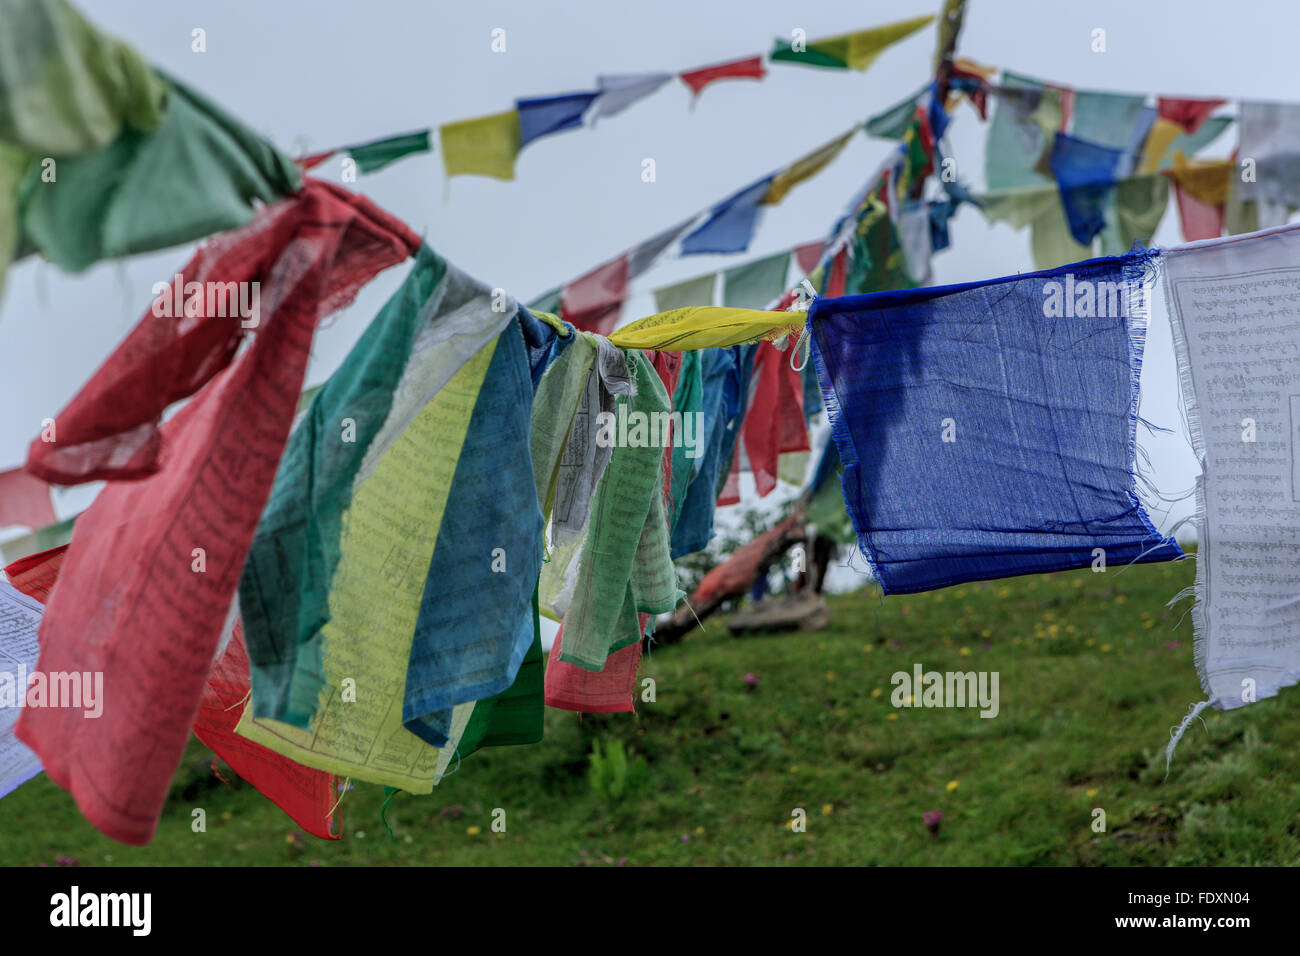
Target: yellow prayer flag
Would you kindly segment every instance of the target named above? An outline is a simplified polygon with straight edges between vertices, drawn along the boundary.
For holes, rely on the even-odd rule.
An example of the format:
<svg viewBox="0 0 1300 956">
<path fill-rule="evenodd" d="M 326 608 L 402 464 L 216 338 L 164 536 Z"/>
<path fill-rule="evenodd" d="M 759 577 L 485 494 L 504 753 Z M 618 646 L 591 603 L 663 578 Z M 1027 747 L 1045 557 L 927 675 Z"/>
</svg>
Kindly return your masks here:
<svg viewBox="0 0 1300 956">
<path fill-rule="evenodd" d="M 514 160 L 521 147 L 519 115 L 516 109 L 505 112 L 444 125 L 440 129 L 443 162 L 448 177 L 463 174 L 491 176 L 504 180 L 514 180 Z"/>
<path fill-rule="evenodd" d="M 1180 188 L 1202 203 L 1214 206 L 1224 205 L 1228 197 L 1230 181 L 1235 170 L 1235 163 L 1233 159 L 1209 160 L 1189 159 L 1179 150 L 1173 157 L 1173 168 L 1170 174 Z"/>
<path fill-rule="evenodd" d="M 808 43 L 808 49 L 828 55 L 840 60 L 851 69 L 866 70 L 885 49 L 924 27 L 934 20 L 934 15 L 925 15 L 884 26 Z"/>
<path fill-rule="evenodd" d="M 805 314 L 801 312 L 772 312 L 760 310 L 718 307 L 689 307 L 660 313 L 644 318 L 614 331 L 609 337 L 611 343 L 621 348 L 656 349 L 682 351 L 742 344 L 764 339 L 775 339 L 788 332 L 800 333 L 804 327 Z"/>
<path fill-rule="evenodd" d="M 794 162 L 774 177 L 768 190 L 761 201 L 761 205 L 774 205 L 780 203 L 795 185 L 816 175 L 837 157 L 860 127 L 855 128 Z"/>
<path fill-rule="evenodd" d="M 1172 121 L 1158 117 L 1149 131 L 1137 173 L 1153 173 L 1158 170 L 1165 153 L 1174 140 L 1184 133 L 1183 127 Z"/>
</svg>

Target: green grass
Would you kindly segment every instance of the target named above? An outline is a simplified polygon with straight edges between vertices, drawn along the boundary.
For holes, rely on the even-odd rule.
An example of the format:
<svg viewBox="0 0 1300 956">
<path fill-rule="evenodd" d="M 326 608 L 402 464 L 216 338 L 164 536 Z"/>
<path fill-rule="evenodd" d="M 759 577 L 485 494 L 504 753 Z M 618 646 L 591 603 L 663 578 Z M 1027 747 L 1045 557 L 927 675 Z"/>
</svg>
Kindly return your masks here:
<svg viewBox="0 0 1300 956">
<path fill-rule="evenodd" d="M 426 798 L 399 793 L 389 810 L 395 842 L 381 823 L 382 788 L 360 783 L 343 799 L 344 839 L 332 843 L 309 837 L 251 787 L 212 775 L 208 751 L 192 742 L 153 844 L 130 849 L 99 836 L 81 819 L 70 797 L 41 776 L 0 802 L 0 864 L 37 864 L 68 856 L 83 864 L 574 864 L 1020 864 L 1091 865 L 1294 864 L 1300 861 L 1300 692 L 1292 690 L 1232 714 L 1209 713 L 1184 736 L 1166 782 L 1163 750 L 1170 729 L 1202 695 L 1193 667 L 1190 621 L 1163 604 L 1192 579 L 1192 563 L 1011 579 L 883 600 L 874 589 L 832 599 L 833 625 L 827 632 L 730 639 L 721 623 L 652 655 L 642 674 L 656 680 L 657 702 L 638 704 L 639 714 L 586 717 L 549 710 L 542 744 L 480 752 Z M 894 709 L 889 676 L 916 663 L 930 670 L 986 670 L 1000 673 L 1001 714 L 984 720 L 974 710 Z M 648 764 L 643 784 L 612 807 L 598 799 L 587 780 L 588 754 L 597 739 L 620 739 Z M 207 833 L 190 832 L 190 810 L 207 810 Z M 944 815 L 937 836 L 924 828 L 922 814 L 936 809 Z M 492 809 L 506 809 L 507 833 L 491 832 Z M 792 809 L 807 810 L 807 832 L 790 830 Z M 1107 832 L 1092 832 L 1092 809 L 1105 809 Z M 761 679 L 752 691 L 743 680 L 747 672 Z"/>
</svg>

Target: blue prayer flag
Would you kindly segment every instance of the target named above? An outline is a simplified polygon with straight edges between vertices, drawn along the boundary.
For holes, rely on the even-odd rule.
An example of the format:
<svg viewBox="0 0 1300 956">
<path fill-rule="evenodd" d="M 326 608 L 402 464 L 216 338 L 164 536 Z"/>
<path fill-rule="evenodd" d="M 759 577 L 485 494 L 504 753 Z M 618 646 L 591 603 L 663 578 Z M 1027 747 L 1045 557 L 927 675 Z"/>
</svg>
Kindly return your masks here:
<svg viewBox="0 0 1300 956">
<path fill-rule="evenodd" d="M 523 99 L 515 101 L 520 123 L 520 150 L 534 140 L 544 136 L 579 127 L 586 110 L 599 94 L 598 92 L 586 92 L 555 96 Z"/>
<path fill-rule="evenodd" d="M 1050 159 L 1050 165 L 1057 181 L 1071 233 L 1076 242 L 1088 247 L 1105 226 L 1104 208 L 1116 182 L 1119 166 L 1125 155 L 1122 151 L 1057 133 Z"/>
<path fill-rule="evenodd" d="M 743 252 L 747 249 L 757 224 L 761 202 L 767 193 L 773 177 L 768 177 L 743 189 L 714 207 L 709 218 L 681 241 L 681 255 L 687 255 L 711 253 L 726 254 Z"/>
<path fill-rule="evenodd" d="M 1169 560 L 1182 556 L 1176 543 L 1155 531 L 1137 495 L 1134 474 L 1139 374 L 1145 330 L 1140 281 L 1151 252 L 1096 259 L 1048 271 L 956 286 L 876 293 L 815 301 L 809 313 L 814 358 L 841 461 L 843 494 L 861 548 L 885 593 L 917 592 L 963 582 L 1089 566 L 1102 548 L 1107 564 Z"/>
</svg>

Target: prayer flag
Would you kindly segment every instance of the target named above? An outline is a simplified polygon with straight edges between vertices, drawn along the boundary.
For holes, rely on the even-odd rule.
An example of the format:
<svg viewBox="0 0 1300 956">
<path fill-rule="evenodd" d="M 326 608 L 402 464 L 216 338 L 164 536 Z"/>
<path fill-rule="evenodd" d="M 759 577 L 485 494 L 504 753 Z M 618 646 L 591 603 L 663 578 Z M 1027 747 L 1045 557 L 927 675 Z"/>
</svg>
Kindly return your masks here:
<svg viewBox="0 0 1300 956">
<path fill-rule="evenodd" d="M 862 552 L 885 593 L 909 593 L 975 580 L 1088 566 L 1101 548 L 1109 565 L 1177 558 L 1182 552 L 1153 528 L 1137 495 L 1134 470 L 1139 371 L 1145 330 L 1141 277 L 1150 253 L 1073 264 L 1060 269 L 978 283 L 816 300 L 809 314 L 814 356 L 843 470 L 842 487 Z"/>
</svg>

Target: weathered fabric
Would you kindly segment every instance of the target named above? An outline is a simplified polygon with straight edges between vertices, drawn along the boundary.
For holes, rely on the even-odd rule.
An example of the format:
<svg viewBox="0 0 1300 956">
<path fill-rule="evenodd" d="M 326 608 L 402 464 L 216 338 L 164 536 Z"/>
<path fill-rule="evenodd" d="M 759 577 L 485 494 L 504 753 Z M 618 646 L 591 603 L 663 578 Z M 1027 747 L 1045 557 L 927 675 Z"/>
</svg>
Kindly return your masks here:
<svg viewBox="0 0 1300 956">
<path fill-rule="evenodd" d="M 318 181 L 309 181 L 295 198 L 268 209 L 253 226 L 210 241 L 181 272 L 187 282 L 261 283 L 262 308 L 252 337 L 238 315 L 212 314 L 204 301 L 177 318 L 151 309 L 59 416 L 57 442 L 32 441 L 27 469 L 52 483 L 71 484 L 103 479 L 109 483 L 77 521 L 76 536 L 42 622 L 40 667 L 45 670 L 104 672 L 103 717 L 88 721 L 69 710 L 27 710 L 16 733 L 40 755 L 50 778 L 71 792 L 89 823 L 127 844 L 150 841 L 200 703 L 202 690 L 292 423 L 316 325 L 321 317 L 346 304 L 371 277 L 417 251 L 419 238 L 364 199 Z M 164 410 L 198 392 L 178 413 L 160 425 Z"/>
<path fill-rule="evenodd" d="M 25 241 L 47 258 L 70 271 L 80 271 L 101 260 L 179 245 L 246 225 L 253 220 L 257 204 L 272 204 L 298 190 L 301 176 L 292 162 L 222 109 L 176 80 L 169 80 L 166 114 L 160 125 L 146 133 L 129 127 L 105 147 L 57 161 L 57 183 L 44 183 L 40 164 L 31 165 L 19 191 L 19 217 Z"/>
<path fill-rule="evenodd" d="M 843 469 L 842 488 L 861 548 L 885 593 L 921 591 L 967 581 L 1086 566 L 1103 547 L 1109 564 L 1172 559 L 1182 552 L 1156 532 L 1136 494 L 1133 464 L 1140 361 L 1145 331 L 1138 281 L 1148 257 L 1132 256 L 1076 264 L 1062 269 L 964 285 L 816 300 L 809 314 L 814 356 Z M 1056 313 L 1068 298 L 1071 314 Z"/>
<path fill-rule="evenodd" d="M 717 487 L 721 471 L 729 463 L 724 454 L 727 437 L 739 430 L 741 399 L 736 347 L 701 350 L 701 399 L 700 410 L 703 424 L 699 434 L 700 452 L 684 495 L 674 495 L 675 506 L 680 501 L 676 523 L 672 530 L 671 549 L 673 559 L 704 549 L 712 538 Z"/>
<path fill-rule="evenodd" d="M 673 610 L 681 595 L 671 561 L 662 489 L 663 446 L 654 443 L 646 423 L 669 411 L 669 398 L 649 359 L 635 351 L 628 353 L 629 364 L 635 366 L 636 395 L 619 401 L 620 411 L 628 413 L 626 432 L 620 423 L 614 452 L 593 502 L 588 533 L 582 548 L 576 593 L 565 619 L 566 639 L 561 660 L 592 671 L 601 671 L 609 654 L 643 637 L 636 612 L 659 613 Z M 634 431 L 637 421 L 642 423 L 640 431 Z M 632 412 L 645 416 L 633 420 Z"/>
<path fill-rule="evenodd" d="M 1193 448 L 1201 466 L 1196 495 L 1197 559 L 1194 656 L 1201 682 L 1212 706 L 1229 710 L 1272 695 L 1300 680 L 1300 489 L 1294 448 L 1300 401 L 1300 228 L 1289 226 L 1248 237 L 1212 240 L 1163 250 L 1163 266 L 1181 384 Z"/>
<path fill-rule="evenodd" d="M 42 156 L 65 157 L 104 147 L 117 138 L 126 126 L 145 133 L 157 126 L 163 115 L 165 86 L 133 47 L 98 31 L 64 0 L 1 0 L 0 11 L 0 111 L 0 141 Z"/>
</svg>

